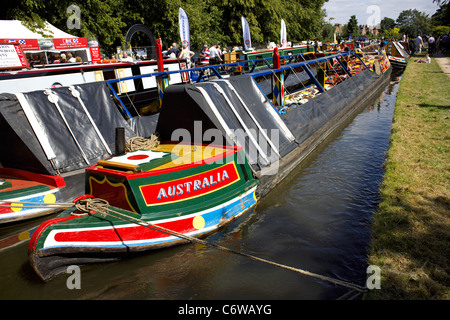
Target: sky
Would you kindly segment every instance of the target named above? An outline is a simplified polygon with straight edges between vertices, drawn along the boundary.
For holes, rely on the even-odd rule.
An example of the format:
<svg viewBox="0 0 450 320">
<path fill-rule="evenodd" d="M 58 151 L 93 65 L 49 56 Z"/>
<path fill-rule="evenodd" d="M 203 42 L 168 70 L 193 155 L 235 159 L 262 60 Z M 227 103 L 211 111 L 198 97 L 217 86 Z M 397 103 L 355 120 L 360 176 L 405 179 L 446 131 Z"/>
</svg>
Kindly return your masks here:
<svg viewBox="0 0 450 320">
<path fill-rule="evenodd" d="M 424 12 L 430 16 L 434 14 L 439 7 L 433 0 L 329 0 L 322 8 L 326 10 L 327 14 L 326 20 L 333 18 L 329 21 L 333 24 L 338 23 L 343 24 L 347 24 L 352 15 L 356 16 L 359 25 L 375 25 L 381 21 L 385 16 L 396 20 L 402 10 L 416 9 L 419 11 Z"/>
</svg>

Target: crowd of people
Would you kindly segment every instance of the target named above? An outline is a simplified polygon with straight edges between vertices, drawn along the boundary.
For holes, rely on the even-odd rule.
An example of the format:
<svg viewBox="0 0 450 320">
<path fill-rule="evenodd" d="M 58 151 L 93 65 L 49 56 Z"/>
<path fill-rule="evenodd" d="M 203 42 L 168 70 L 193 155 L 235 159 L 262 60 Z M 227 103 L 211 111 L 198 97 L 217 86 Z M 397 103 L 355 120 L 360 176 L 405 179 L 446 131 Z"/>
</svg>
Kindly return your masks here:
<svg viewBox="0 0 450 320">
<path fill-rule="evenodd" d="M 173 43 L 168 49 L 163 52 L 163 57 L 166 59 L 181 59 L 186 60 L 190 67 L 197 66 L 212 65 L 224 63 L 224 56 L 226 52 L 226 48 L 222 49 L 220 45 L 215 43 L 210 47 L 205 44 L 200 52 L 196 53 L 188 49 L 186 44 L 183 44 L 181 50 L 179 49 L 177 44 Z"/>
<path fill-rule="evenodd" d="M 422 37 L 419 33 L 416 38 L 410 41 L 414 46 L 415 52 L 422 53 L 422 49 L 424 48 L 424 44 L 427 44 L 428 48 L 428 54 L 431 55 L 435 54 L 439 51 L 443 53 L 450 51 L 450 36 L 447 34 L 439 36 L 433 34 Z"/>
<path fill-rule="evenodd" d="M 81 63 L 83 62 L 81 57 L 79 56 L 73 57 L 73 55 L 69 52 L 67 53 L 56 54 L 53 56 L 53 60 L 52 64 L 67 63 Z"/>
</svg>

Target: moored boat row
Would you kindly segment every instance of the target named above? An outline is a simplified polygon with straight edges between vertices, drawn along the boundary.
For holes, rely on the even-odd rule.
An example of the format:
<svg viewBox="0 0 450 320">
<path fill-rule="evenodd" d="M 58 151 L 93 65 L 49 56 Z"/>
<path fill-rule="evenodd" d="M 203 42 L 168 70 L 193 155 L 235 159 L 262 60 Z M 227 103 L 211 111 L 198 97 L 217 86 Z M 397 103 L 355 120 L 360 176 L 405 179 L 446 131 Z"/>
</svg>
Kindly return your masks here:
<svg viewBox="0 0 450 320">
<path fill-rule="evenodd" d="M 296 58 L 290 63 L 240 76 L 171 86 L 165 88 L 163 103 L 153 128 L 159 136 L 160 144 L 126 151 L 118 147 L 124 141 L 117 141 L 114 129 L 118 127 L 126 128 L 128 138 L 138 136 L 130 123 L 119 117 L 116 103 L 106 91 L 106 85 L 101 83 L 56 88 L 50 92 L 37 92 L 9 98 L 12 112 L 3 114 L 4 120 L 14 127 L 10 115 L 17 111 L 31 123 L 26 132 L 34 132 L 34 145 L 28 145 L 30 159 L 39 164 L 51 176 L 59 176 L 60 171 L 73 178 L 72 173 L 81 172 L 75 184 L 84 186 L 84 192 L 71 192 L 71 200 L 79 195 L 87 194 L 74 200 L 78 205 L 69 208 L 56 217 L 45 222 L 33 233 L 29 246 L 29 256 L 32 265 L 42 279 L 48 280 L 60 273 L 70 264 L 84 264 L 120 258 L 131 252 L 138 252 L 187 242 L 181 235 L 196 237 L 205 236 L 251 208 L 292 170 L 317 145 L 345 119 L 377 94 L 388 78 L 391 66 L 385 56 L 374 57 L 369 61 L 347 51 L 310 59 Z M 288 111 L 285 105 L 278 105 L 262 89 L 263 83 L 260 79 L 269 75 L 286 76 L 290 73 L 305 80 L 300 84 L 310 92 L 298 91 L 286 99 L 292 102 Z M 59 127 L 56 135 L 52 135 L 43 123 Z M 25 132 L 17 132 L 12 128 L 8 134 L 26 138 Z M 42 108 L 55 111 L 52 115 L 42 116 Z M 227 67 L 216 65 L 218 77 Z M 97 207 L 95 200 L 107 205 Z M 83 211 L 80 203 L 89 206 Z M 114 88 L 108 86 L 115 98 Z M 73 95 L 74 87 L 80 95 Z M 93 122 L 85 120 L 87 114 Z M 24 108 L 33 112 L 23 112 Z"/>
</svg>

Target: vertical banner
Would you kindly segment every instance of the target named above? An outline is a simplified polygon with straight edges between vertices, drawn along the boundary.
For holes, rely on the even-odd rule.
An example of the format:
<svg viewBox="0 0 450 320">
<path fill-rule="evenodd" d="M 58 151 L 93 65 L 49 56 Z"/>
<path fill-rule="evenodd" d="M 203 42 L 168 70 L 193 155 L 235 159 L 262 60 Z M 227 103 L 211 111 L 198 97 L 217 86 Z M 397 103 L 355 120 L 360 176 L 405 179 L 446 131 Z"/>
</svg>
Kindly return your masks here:
<svg viewBox="0 0 450 320">
<path fill-rule="evenodd" d="M 251 47 L 251 39 L 249 26 L 247 21 L 245 17 L 241 16 L 243 33 L 243 38 L 244 42 L 245 50 L 249 50 Z"/>
<path fill-rule="evenodd" d="M 280 43 L 282 47 L 286 47 L 287 46 L 287 42 L 286 27 L 284 20 L 282 18 L 281 23 L 280 41 Z"/>
<path fill-rule="evenodd" d="M 180 7 L 179 10 L 179 24 L 180 36 L 182 45 L 186 44 L 188 50 L 190 50 L 190 36 L 189 23 L 187 15 L 185 11 Z"/>
<path fill-rule="evenodd" d="M 91 60 L 94 64 L 97 63 L 101 63 L 101 59 L 100 48 L 97 46 L 92 46 L 94 47 L 89 47 L 91 56 Z"/>
</svg>

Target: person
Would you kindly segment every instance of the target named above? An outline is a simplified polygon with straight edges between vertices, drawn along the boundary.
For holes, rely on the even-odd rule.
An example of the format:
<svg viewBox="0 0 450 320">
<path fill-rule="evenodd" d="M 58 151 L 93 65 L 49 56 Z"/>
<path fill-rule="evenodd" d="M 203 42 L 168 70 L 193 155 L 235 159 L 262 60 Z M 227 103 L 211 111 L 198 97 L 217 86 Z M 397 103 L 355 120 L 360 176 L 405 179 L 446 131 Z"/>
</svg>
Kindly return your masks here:
<svg viewBox="0 0 450 320">
<path fill-rule="evenodd" d="M 82 63 L 83 62 L 81 57 L 79 56 L 78 55 L 75 59 L 76 62 L 78 63 Z"/>
<path fill-rule="evenodd" d="M 426 58 L 425 60 L 421 59 L 416 59 L 415 62 L 422 63 L 431 63 L 431 59 L 428 53 L 425 57 Z"/>
<path fill-rule="evenodd" d="M 218 63 L 223 60 L 222 59 L 219 54 L 219 52 L 217 49 L 217 45 L 215 44 L 214 43 L 210 49 L 209 48 L 210 54 L 210 63 L 211 65 L 215 64 L 219 64 Z"/>
<path fill-rule="evenodd" d="M 57 53 L 55 56 L 54 54 L 54 59 L 53 64 L 61 63 L 60 62 L 60 57 Z"/>
<path fill-rule="evenodd" d="M 170 58 L 176 58 L 178 57 L 180 53 L 180 49 L 178 48 L 176 43 L 173 43 L 170 49 L 168 51 L 167 49 L 166 55 Z M 173 55 L 170 54 L 174 53 L 173 54 Z"/>
<path fill-rule="evenodd" d="M 217 45 L 218 56 L 222 59 L 220 60 L 223 61 L 224 57 L 223 53 L 220 47 L 220 45 Z"/>
<path fill-rule="evenodd" d="M 133 62 L 133 61 L 132 57 L 129 57 L 127 53 L 127 52 L 124 51 L 123 54 L 123 56 L 121 60 L 123 62 Z"/>
<path fill-rule="evenodd" d="M 428 40 L 428 53 L 430 54 L 434 54 L 435 50 L 436 41 L 434 36 L 432 35 L 431 35 Z"/>
<path fill-rule="evenodd" d="M 314 43 L 314 52 L 317 53 L 318 51 L 318 40 L 316 39 Z"/>
<path fill-rule="evenodd" d="M 210 50 L 209 50 L 207 45 L 206 44 L 203 46 L 203 50 L 200 53 L 200 59 L 201 57 L 200 63 L 203 64 L 209 64 L 210 56 Z"/>
<path fill-rule="evenodd" d="M 417 50 L 420 54 L 421 52 L 421 50 L 423 45 L 423 41 L 421 36 L 420 35 L 419 33 L 416 39 L 416 52 Z"/>
<path fill-rule="evenodd" d="M 182 45 L 182 49 L 179 54 L 178 57 L 179 59 L 183 59 L 186 60 L 187 64 L 187 67 L 190 68 L 191 60 L 195 53 L 191 51 L 187 48 L 187 44 L 183 43 Z"/>
<path fill-rule="evenodd" d="M 32 60 L 30 62 L 30 66 L 33 67 L 35 65 L 40 65 L 41 63 L 39 56 L 35 54 L 35 55 L 32 56 Z"/>
<path fill-rule="evenodd" d="M 69 52 L 68 54 L 67 52 L 67 61 L 70 63 L 74 63 L 76 62 L 76 58 L 72 56 L 73 55 Z"/>
</svg>

